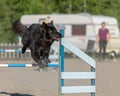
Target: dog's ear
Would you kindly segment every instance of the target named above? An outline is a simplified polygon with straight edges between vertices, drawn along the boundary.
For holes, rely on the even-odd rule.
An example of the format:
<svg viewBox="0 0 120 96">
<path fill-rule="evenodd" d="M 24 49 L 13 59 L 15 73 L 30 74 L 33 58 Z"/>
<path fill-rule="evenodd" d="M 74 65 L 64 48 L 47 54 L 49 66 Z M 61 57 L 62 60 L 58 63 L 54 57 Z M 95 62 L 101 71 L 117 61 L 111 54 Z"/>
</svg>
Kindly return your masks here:
<svg viewBox="0 0 120 96">
<path fill-rule="evenodd" d="M 42 24 L 42 28 L 43 26 L 44 28 L 48 27 L 48 26 L 44 21 Z"/>
<path fill-rule="evenodd" d="M 54 23 L 52 19 L 50 23 L 52 25 L 54 25 Z"/>
</svg>

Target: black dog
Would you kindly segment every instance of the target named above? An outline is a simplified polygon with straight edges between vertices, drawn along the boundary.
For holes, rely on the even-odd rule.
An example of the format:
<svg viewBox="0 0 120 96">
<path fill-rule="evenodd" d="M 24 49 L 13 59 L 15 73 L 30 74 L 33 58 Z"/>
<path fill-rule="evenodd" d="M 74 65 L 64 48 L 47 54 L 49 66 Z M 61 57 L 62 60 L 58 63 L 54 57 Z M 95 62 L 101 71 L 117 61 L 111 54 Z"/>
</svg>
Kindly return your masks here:
<svg viewBox="0 0 120 96">
<path fill-rule="evenodd" d="M 51 23 L 46 24 L 44 21 L 42 25 L 38 24 L 33 24 L 28 28 L 21 23 L 21 22 L 17 20 L 18 21 L 13 22 L 12 27 L 13 31 L 17 34 L 22 37 L 22 45 L 23 43 L 22 53 L 26 53 L 25 52 L 28 47 L 31 51 L 31 55 L 34 60 L 38 63 L 40 69 L 41 68 L 47 67 L 47 64 L 51 61 L 48 59 L 49 57 L 50 48 L 54 41 L 59 41 L 60 39 L 61 37 L 62 39 L 62 35 L 58 32 L 53 23 L 53 21 L 51 21 Z"/>
</svg>

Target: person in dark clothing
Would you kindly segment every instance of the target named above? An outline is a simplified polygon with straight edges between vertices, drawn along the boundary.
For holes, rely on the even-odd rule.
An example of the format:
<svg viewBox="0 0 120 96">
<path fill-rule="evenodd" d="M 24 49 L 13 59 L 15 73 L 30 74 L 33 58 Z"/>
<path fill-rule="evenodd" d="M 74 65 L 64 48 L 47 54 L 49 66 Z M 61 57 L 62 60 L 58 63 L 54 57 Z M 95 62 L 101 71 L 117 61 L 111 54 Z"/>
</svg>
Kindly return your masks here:
<svg viewBox="0 0 120 96">
<path fill-rule="evenodd" d="M 110 33 L 108 29 L 106 28 L 106 24 L 107 23 L 103 22 L 101 23 L 101 27 L 98 32 L 97 37 L 97 42 L 99 42 L 99 58 L 100 62 L 102 59 L 104 61 L 105 60 L 106 48 L 107 42 L 109 41 L 110 37 Z"/>
</svg>

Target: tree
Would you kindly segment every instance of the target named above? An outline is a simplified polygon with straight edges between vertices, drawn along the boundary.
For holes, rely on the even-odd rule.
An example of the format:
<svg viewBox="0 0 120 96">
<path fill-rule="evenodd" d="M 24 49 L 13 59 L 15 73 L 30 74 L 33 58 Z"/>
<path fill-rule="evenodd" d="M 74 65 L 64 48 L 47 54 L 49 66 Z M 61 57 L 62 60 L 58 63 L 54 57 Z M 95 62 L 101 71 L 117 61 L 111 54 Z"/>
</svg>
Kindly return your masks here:
<svg viewBox="0 0 120 96">
<path fill-rule="evenodd" d="M 91 14 L 102 15 L 112 16 L 117 18 L 119 22 L 119 26 L 120 24 L 120 10 L 119 4 L 120 6 L 120 1 L 118 0 L 1 0 L 0 3 L 0 37 L 1 38 L 0 43 L 3 42 L 1 43 L 8 42 L 12 42 L 10 43 L 16 42 L 17 44 L 17 36 L 12 32 L 11 27 L 12 22 L 18 19 L 20 19 L 21 16 L 25 14 L 44 14 L 61 13 L 68 14 L 72 13 L 73 14 L 78 13 L 85 12 L 85 11 Z"/>
</svg>

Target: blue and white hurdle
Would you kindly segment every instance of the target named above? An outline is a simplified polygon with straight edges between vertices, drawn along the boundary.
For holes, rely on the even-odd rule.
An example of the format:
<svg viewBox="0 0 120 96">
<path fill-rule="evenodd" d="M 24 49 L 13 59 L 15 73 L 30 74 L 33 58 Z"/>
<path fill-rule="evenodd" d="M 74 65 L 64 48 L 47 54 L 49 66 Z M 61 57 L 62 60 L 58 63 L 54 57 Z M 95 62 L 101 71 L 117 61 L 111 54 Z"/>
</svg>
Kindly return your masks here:
<svg viewBox="0 0 120 96">
<path fill-rule="evenodd" d="M 36 64 L 30 64 L 18 63 L 11 63 L 7 64 L 0 64 L 0 67 L 36 67 L 38 65 Z M 48 66 L 49 67 L 59 67 L 59 66 L 58 62 L 51 62 L 53 63 L 49 63 Z"/>
<path fill-rule="evenodd" d="M 19 49 L 0 49 L 0 53 L 5 52 L 12 52 L 19 53 L 23 51 Z M 55 46 L 51 46 L 51 48 L 57 53 L 59 53 L 58 47 L 57 49 Z M 26 50 L 26 52 L 30 52 L 30 50 Z"/>
<path fill-rule="evenodd" d="M 96 64 L 95 60 L 90 57 L 86 54 L 74 46 L 63 38 L 62 38 L 60 42 L 59 58 L 59 64 L 58 62 L 50 63 L 49 62 L 48 67 L 59 67 L 60 69 L 59 75 L 60 77 L 59 92 L 59 96 L 62 96 L 63 94 L 84 93 L 90 93 L 91 95 L 92 96 L 96 96 L 96 84 L 95 86 L 96 78 Z M 91 72 L 65 72 L 64 69 L 64 47 L 66 48 L 77 56 L 84 61 L 90 66 L 91 66 Z M 78 79 L 76 80 L 81 79 L 87 79 L 91 80 L 91 85 L 85 86 L 65 86 L 64 84 L 64 80 L 67 80 L 65 79 L 69 80 L 69 79 L 73 80 Z M 37 65 L 34 64 L 0 64 L 0 67 L 33 67 Z M 63 35 L 64 35 L 64 30 L 60 30 Z M 18 50 L 17 52 L 19 52 Z"/>
<path fill-rule="evenodd" d="M 21 53 L 23 51 L 19 49 L 0 49 L 0 53 L 8 53 L 6 52 L 13 53 Z M 54 55 L 50 55 L 49 58 L 52 59 L 57 59 L 58 61 L 59 56 L 55 54 Z M 55 46 L 51 46 L 51 49 L 55 51 L 57 53 L 59 53 L 58 47 L 57 49 Z M 26 50 L 26 52 L 30 52 L 30 50 Z"/>
<path fill-rule="evenodd" d="M 62 37 L 60 44 L 60 95 L 58 96 L 61 96 L 63 94 L 80 93 L 91 93 L 91 96 L 95 96 L 96 90 L 95 81 L 96 83 L 96 71 L 95 73 L 96 68 L 96 64 L 95 60 L 90 57 L 82 51 L 77 48 L 71 44 L 71 43 L 67 41 L 63 38 Z M 91 66 L 91 72 L 64 72 L 64 47 L 66 48 L 80 58 L 84 61 L 90 66 Z M 66 79 L 68 80 L 72 79 L 70 80 L 87 79 L 85 80 L 90 79 L 91 81 L 91 85 L 87 86 L 64 86 L 64 80 L 67 80 Z M 61 33 L 64 34 L 64 30 L 61 30 Z"/>
</svg>

